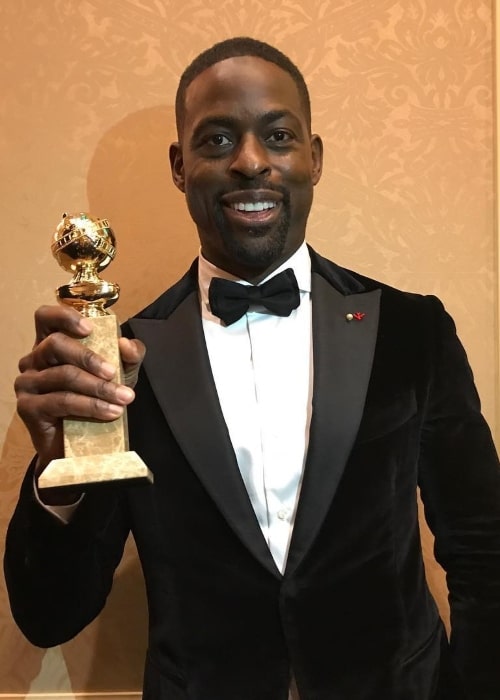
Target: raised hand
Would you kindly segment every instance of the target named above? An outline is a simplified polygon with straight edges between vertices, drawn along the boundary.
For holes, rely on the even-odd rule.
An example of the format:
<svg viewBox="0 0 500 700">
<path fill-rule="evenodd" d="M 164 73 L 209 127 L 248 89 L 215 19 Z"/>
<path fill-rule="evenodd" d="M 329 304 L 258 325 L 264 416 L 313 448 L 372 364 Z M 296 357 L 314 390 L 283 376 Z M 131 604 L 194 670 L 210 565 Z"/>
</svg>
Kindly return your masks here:
<svg viewBox="0 0 500 700">
<path fill-rule="evenodd" d="M 145 351 L 143 344 L 139 340 L 120 339 L 120 351 L 124 367 L 126 385 L 117 383 L 118 368 L 110 364 L 79 341 L 92 332 L 92 321 L 68 306 L 42 306 L 35 313 L 36 340 L 32 351 L 19 361 L 20 374 L 15 381 L 18 413 L 28 428 L 34 447 L 39 455 L 39 472 L 53 459 L 63 457 L 63 443 L 62 422 L 63 418 L 82 418 L 107 421 L 117 418 L 134 398 L 133 388 Z"/>
</svg>

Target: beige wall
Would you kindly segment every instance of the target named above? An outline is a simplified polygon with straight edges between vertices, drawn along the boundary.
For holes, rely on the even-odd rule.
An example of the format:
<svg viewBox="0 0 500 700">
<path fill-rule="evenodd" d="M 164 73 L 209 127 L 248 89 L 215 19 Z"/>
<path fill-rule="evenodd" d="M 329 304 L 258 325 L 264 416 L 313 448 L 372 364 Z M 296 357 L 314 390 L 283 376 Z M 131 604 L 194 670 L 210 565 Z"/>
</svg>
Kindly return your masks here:
<svg viewBox="0 0 500 700">
<path fill-rule="evenodd" d="M 439 294 L 453 314 L 473 365 L 486 416 L 492 425 L 498 425 L 497 269 L 494 215 L 492 5 L 480 0 L 325 0 L 276 0 L 272 3 L 255 0 L 4 0 L 0 5 L 0 81 L 2 214 L 0 300 L 3 323 L 0 422 L 1 471 L 0 532 L 1 541 L 31 449 L 16 415 L 12 385 L 18 359 L 32 344 L 32 311 L 37 305 L 53 301 L 53 287 L 68 281 L 49 254 L 50 237 L 63 210 L 85 210 L 109 218 L 118 235 L 119 256 L 104 276 L 123 285 L 123 295 L 116 309 L 122 319 L 135 312 L 178 277 L 197 251 L 197 241 L 180 195 L 171 184 L 167 161 L 168 143 L 175 138 L 173 104 L 176 81 L 187 61 L 209 44 L 231 35 L 248 34 L 277 44 L 302 67 L 312 92 L 314 129 L 325 139 L 325 174 L 317 190 L 308 239 L 319 251 L 345 265 L 409 290 Z M 11 622 L 5 591 L 0 585 L 0 696 L 64 693 L 70 699 L 75 692 L 117 693 L 116 698 L 140 688 L 145 634 L 145 602 L 139 569 L 131 546 L 117 577 L 115 590 L 103 615 L 76 640 L 48 652 L 31 648 Z M 428 572 L 446 615 L 441 572 L 430 563 Z M 430 539 L 426 534 L 424 546 L 430 557 Z"/>
</svg>

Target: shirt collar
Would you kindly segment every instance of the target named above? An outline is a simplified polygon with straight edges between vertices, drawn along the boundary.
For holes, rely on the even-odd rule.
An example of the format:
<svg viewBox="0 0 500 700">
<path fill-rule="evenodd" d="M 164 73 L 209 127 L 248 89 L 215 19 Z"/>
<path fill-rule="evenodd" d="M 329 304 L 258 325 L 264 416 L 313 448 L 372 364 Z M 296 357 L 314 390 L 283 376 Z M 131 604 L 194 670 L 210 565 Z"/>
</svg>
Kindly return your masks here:
<svg viewBox="0 0 500 700">
<path fill-rule="evenodd" d="M 267 277 L 260 282 L 260 284 L 270 279 L 285 269 L 292 268 L 295 274 L 300 292 L 311 293 L 311 262 L 306 243 L 304 241 L 296 252 L 292 255 Z M 205 317 L 205 311 L 211 316 L 209 311 L 208 294 L 209 286 L 213 277 L 218 277 L 238 282 L 245 285 L 251 284 L 226 271 L 219 268 L 204 258 L 200 250 L 199 256 L 198 273 L 198 280 L 202 312 Z"/>
</svg>

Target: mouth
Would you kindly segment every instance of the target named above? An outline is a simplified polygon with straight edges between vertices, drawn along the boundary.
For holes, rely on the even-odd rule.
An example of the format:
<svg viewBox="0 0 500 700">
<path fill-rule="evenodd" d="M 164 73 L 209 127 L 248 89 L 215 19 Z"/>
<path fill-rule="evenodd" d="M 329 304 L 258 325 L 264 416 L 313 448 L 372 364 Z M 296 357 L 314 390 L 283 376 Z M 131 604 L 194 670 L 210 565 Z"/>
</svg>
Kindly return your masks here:
<svg viewBox="0 0 500 700">
<path fill-rule="evenodd" d="M 221 202 L 228 218 L 237 223 L 255 226 L 256 225 L 268 225 L 278 218 L 282 203 L 282 195 L 278 192 L 271 190 L 244 190 L 223 195 Z"/>
<path fill-rule="evenodd" d="M 259 212 L 275 208 L 279 204 L 275 201 L 259 201 L 255 202 L 241 202 L 229 203 L 227 206 L 237 211 L 252 212 Z"/>
</svg>

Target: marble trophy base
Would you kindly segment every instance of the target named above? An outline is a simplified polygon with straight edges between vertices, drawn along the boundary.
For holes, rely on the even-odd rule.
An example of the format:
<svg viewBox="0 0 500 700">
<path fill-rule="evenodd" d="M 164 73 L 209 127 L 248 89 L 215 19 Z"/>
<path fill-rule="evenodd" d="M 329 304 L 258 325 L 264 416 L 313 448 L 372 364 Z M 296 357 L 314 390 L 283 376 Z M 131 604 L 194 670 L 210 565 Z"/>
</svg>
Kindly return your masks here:
<svg viewBox="0 0 500 700">
<path fill-rule="evenodd" d="M 38 477 L 38 489 L 58 488 L 71 489 L 85 489 L 93 485 L 118 481 L 153 482 L 153 475 L 137 454 L 128 450 L 128 437 L 126 411 L 118 419 L 108 422 L 101 422 L 89 420 L 64 420 L 64 458 L 53 460 Z M 90 318 L 95 330 L 82 342 L 116 366 L 121 367 L 117 341 L 119 330 L 116 317 L 111 314 Z"/>
</svg>

